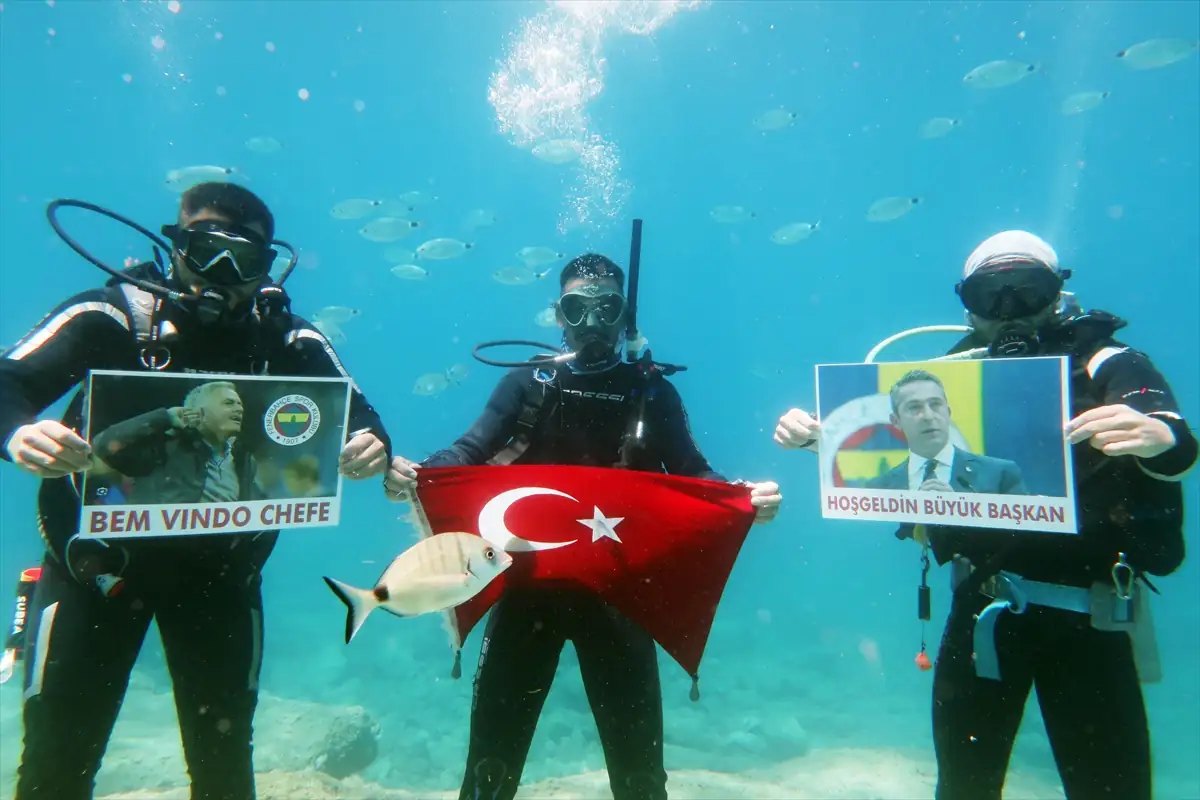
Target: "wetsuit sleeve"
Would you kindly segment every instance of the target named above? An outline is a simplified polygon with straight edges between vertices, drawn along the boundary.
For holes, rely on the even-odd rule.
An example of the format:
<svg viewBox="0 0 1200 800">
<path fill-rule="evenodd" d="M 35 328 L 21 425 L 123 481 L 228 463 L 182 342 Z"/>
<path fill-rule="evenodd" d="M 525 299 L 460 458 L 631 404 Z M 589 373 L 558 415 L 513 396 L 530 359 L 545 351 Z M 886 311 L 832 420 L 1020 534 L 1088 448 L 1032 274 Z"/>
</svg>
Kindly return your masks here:
<svg viewBox="0 0 1200 800">
<path fill-rule="evenodd" d="M 1196 464 L 1198 451 L 1197 440 L 1184 419 L 1171 389 L 1166 380 L 1145 354 L 1131 349 L 1104 348 L 1089 361 L 1088 370 L 1103 400 L 1103 405 L 1125 405 L 1139 412 L 1159 418 L 1169 426 L 1175 435 L 1176 445 L 1156 458 L 1138 459 L 1139 466 L 1151 477 L 1174 481 L 1179 480 Z"/>
<path fill-rule="evenodd" d="M 510 371 L 498 384 L 487 402 L 485 409 L 468 431 L 447 448 L 437 451 L 420 463 L 429 467 L 482 465 L 509 442 L 516 430 L 516 423 L 521 412 L 524 392 L 531 372 L 527 369 Z"/>
<path fill-rule="evenodd" d="M 686 411 L 678 391 L 671 383 L 663 379 L 653 402 L 660 432 L 657 437 L 663 466 L 669 474 L 725 482 L 726 478 L 714 471 L 700 450 L 691 432 Z"/>
<path fill-rule="evenodd" d="M 293 375 L 303 377 L 325 377 L 344 378 L 350 380 L 351 390 L 347 440 L 359 434 L 367 432 L 373 433 L 385 446 L 389 462 L 393 456 L 392 443 L 380 417 L 346 369 L 326 336 L 309 323 L 298 316 L 293 316 L 293 329 L 287 334 L 283 360 L 271 373 L 278 375 Z"/>
<path fill-rule="evenodd" d="M 95 454 L 106 464 L 123 475 L 130 477 L 143 477 L 150 474 L 162 461 L 162 451 L 166 436 L 174 427 L 173 420 L 167 408 L 160 408 L 111 425 L 96 435 L 92 443 Z"/>
<path fill-rule="evenodd" d="M 39 415 L 85 378 L 91 369 L 126 368 L 125 360 L 130 356 L 133 341 L 125 311 L 113 304 L 104 290 L 94 290 L 74 296 L 54 309 L 23 338 L 0 358 L 0 458 L 10 460 L 6 445 L 17 428 L 36 422 Z"/>
</svg>

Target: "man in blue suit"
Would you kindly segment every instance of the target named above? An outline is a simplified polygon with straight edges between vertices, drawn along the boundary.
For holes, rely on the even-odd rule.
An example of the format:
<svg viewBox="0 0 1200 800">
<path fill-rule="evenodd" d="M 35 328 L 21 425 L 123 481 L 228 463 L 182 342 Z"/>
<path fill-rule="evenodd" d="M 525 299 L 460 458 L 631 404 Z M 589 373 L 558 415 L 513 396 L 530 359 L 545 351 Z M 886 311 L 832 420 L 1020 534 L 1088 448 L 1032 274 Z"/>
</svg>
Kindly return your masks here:
<svg viewBox="0 0 1200 800">
<path fill-rule="evenodd" d="M 866 488 L 890 490 L 917 490 L 941 492 L 971 492 L 993 494 L 1028 494 L 1020 468 L 1013 461 L 969 453 L 950 443 L 950 408 L 942 381 L 929 371 L 910 370 L 891 387 L 892 423 L 902 431 L 909 446 L 910 456 L 895 468 L 867 482 Z"/>
</svg>

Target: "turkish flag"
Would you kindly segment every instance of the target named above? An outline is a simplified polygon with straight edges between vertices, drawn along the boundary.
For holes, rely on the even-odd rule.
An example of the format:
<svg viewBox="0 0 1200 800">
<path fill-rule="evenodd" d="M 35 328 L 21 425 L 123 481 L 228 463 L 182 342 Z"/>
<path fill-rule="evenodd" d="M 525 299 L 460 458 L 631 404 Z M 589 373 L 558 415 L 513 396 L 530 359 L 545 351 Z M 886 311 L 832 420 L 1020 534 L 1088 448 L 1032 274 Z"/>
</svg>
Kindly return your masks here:
<svg viewBox="0 0 1200 800">
<path fill-rule="evenodd" d="M 508 586 L 566 586 L 588 590 L 643 628 L 695 679 L 721 595 L 755 516 L 746 486 L 632 470 L 577 466 L 508 465 L 428 468 L 418 471 L 416 515 L 425 535 L 452 532 L 477 533 L 513 555 L 513 565 L 475 597 L 447 612 L 458 651 L 470 632 Z"/>
</svg>

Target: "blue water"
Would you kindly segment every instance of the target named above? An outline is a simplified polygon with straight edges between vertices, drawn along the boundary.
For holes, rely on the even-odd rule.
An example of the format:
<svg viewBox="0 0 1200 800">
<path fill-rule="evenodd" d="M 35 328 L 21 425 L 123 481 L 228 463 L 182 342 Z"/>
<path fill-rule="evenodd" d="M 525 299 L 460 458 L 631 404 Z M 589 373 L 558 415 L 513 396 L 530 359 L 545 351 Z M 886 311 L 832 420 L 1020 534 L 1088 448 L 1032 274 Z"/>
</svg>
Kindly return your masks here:
<svg viewBox="0 0 1200 800">
<path fill-rule="evenodd" d="M 599 47 L 601 91 L 586 106 L 587 133 L 603 136 L 617 177 L 536 159 L 500 127 L 488 87 L 530 18 L 569 33 L 582 27 L 563 11 L 537 2 L 184 2 L 175 14 L 166 2 L 6 2 L 0 16 L 0 344 L 11 344 L 68 294 L 97 284 L 102 276 L 63 245 L 45 222 L 44 205 L 55 197 L 81 198 L 119 210 L 152 228 L 174 219 L 177 197 L 163 184 L 167 171 L 194 165 L 236 166 L 275 212 L 279 234 L 304 255 L 289 287 L 299 314 L 338 304 L 361 309 L 337 350 L 388 425 L 398 452 L 418 460 L 452 440 L 476 417 L 500 373 L 470 360 L 473 343 L 500 337 L 547 337 L 532 318 L 553 296 L 551 285 L 501 286 L 489 277 L 526 244 L 626 258 L 630 220 L 646 219 L 641 326 L 657 357 L 691 367 L 676 379 L 702 450 L 724 475 L 780 482 L 786 501 L 775 523 L 754 528 L 729 584 L 704 661 L 704 701 L 689 704 L 687 676 L 662 655 L 668 770 L 708 769 L 746 774 L 835 748 L 904 752 L 932 769 L 928 674 L 912 667 L 921 632 L 914 613 L 915 553 L 891 537 L 892 526 L 821 520 L 815 458 L 775 447 L 770 434 L 783 411 L 813 406 L 814 364 L 857 362 L 884 336 L 913 326 L 962 320 L 952 286 L 974 245 L 1001 229 L 1027 228 L 1054 244 L 1085 307 L 1106 308 L 1132 321 L 1122 338 L 1152 355 L 1192 420 L 1200 416 L 1200 163 L 1200 57 L 1145 72 L 1130 70 L 1113 55 L 1145 38 L 1200 36 L 1198 3 L 717 3 L 681 10 L 647 36 L 621 30 L 622 10 L 585 43 Z M 448 681 L 449 649 L 435 619 L 373 619 L 351 648 L 341 644 L 342 610 L 318 576 L 361 577 L 411 543 L 413 532 L 374 485 L 347 485 L 341 526 L 286 535 L 267 569 L 264 693 L 283 699 L 363 707 L 383 724 L 380 758 L 364 778 L 422 792 L 455 789 L 462 773 L 477 632 L 464 651 L 464 680 Z M 1160 585 L 1156 614 L 1166 679 L 1147 691 L 1159 797 L 1200 797 L 1200 573 L 1194 556 Z M 434 264 L 425 283 L 397 281 L 376 245 L 328 210 L 349 197 L 394 197 L 419 189 L 439 198 L 416 212 L 424 231 L 396 244 L 412 249 L 427 236 L 464 236 L 476 245 L 461 260 Z M 601 753 L 569 648 L 530 755 L 525 782 L 604 768 Z M 10 596 L 19 569 L 37 563 L 41 545 L 33 523 L 35 481 L 9 465 L 0 470 L 0 600 Z M 73 228 L 110 261 L 147 253 L 135 234 L 72 214 Z M 1040 64 L 1039 71 L 1014 85 L 984 92 L 963 86 L 962 75 L 982 62 L 1009 58 Z M 19 691 L 0 690 L 0 793 L 7 793 L 19 751 Z M 1012 765 L 1053 783 L 1053 762 L 1033 704 Z M 458 363 L 470 366 L 469 378 L 433 399 L 412 393 L 416 378 Z M 891 223 L 867 223 L 866 207 L 889 194 L 922 198 L 912 213 Z M 821 221 L 819 232 L 791 248 L 771 243 L 770 232 L 789 221 Z M 1112 92 L 1100 107 L 1075 117 L 1058 112 L 1065 96 L 1088 89 Z M 113 748 L 101 778 L 101 791 L 140 788 Z M 751 121 L 780 105 L 799 114 L 794 127 L 763 135 Z M 889 358 L 928 358 L 950 342 L 934 336 L 895 347 Z M 933 116 L 959 117 L 963 124 L 942 139 L 918 139 L 919 124 Z M 708 210 L 720 204 L 745 206 L 758 216 L 736 227 L 714 223 Z M 466 237 L 459 222 L 474 207 L 495 210 L 498 222 Z M 170 743 L 177 721 L 167 705 L 143 729 Z M 1188 479 L 1188 549 L 1198 549 L 1196 477 Z M 944 575 L 935 575 L 933 643 L 947 608 Z M 153 636 L 138 670 L 164 680 Z M 245 140 L 268 135 L 284 145 L 277 154 L 251 152 Z M 273 729 L 258 726 L 259 763 L 271 757 Z M 141 785 L 184 785 L 182 768 Z M 130 694 L 127 718 L 150 706 Z M 580 220 L 575 197 L 596 197 Z"/>
</svg>

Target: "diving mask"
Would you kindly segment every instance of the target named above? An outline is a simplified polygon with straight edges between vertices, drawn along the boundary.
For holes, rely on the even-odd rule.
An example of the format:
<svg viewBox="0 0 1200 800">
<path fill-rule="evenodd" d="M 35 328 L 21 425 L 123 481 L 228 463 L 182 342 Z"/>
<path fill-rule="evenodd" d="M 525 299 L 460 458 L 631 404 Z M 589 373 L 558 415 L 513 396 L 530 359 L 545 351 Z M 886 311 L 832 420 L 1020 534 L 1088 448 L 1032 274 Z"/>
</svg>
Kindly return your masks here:
<svg viewBox="0 0 1200 800">
<path fill-rule="evenodd" d="M 610 327 L 617 325 L 623 318 L 626 307 L 626 300 L 621 293 L 593 286 L 587 286 L 564 294 L 558 301 L 558 308 L 566 324 L 574 328 L 588 324 L 593 317 L 601 326 Z"/>
<path fill-rule="evenodd" d="M 259 282 L 268 276 L 277 253 L 251 230 L 208 222 L 200 222 L 188 228 L 181 228 L 175 225 L 163 226 L 162 233 L 171 240 L 179 257 L 184 260 L 190 270 L 212 285 L 227 286 Z"/>
<path fill-rule="evenodd" d="M 1066 279 L 1070 277 L 1070 270 L 1057 271 L 1038 261 L 1023 259 L 989 262 L 956 285 L 955 289 L 967 311 L 985 320 L 1010 321 L 1034 317 L 1053 305 L 1059 297 Z"/>
</svg>

